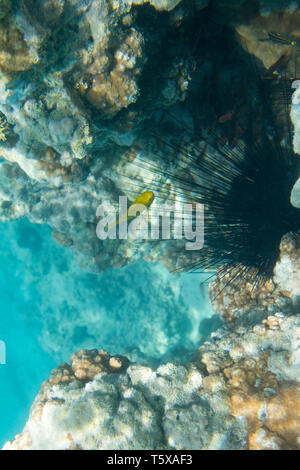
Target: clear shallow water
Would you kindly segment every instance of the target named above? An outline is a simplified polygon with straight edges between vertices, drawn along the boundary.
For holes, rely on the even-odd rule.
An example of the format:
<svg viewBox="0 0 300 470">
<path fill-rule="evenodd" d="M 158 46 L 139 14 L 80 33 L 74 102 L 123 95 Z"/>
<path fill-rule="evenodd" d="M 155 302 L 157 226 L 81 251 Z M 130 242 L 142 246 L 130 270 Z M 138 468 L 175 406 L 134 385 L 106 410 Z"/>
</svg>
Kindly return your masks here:
<svg viewBox="0 0 300 470">
<path fill-rule="evenodd" d="M 201 339 L 212 311 L 199 288 L 200 276 L 189 274 L 177 276 L 171 274 L 159 263 L 136 262 L 129 266 L 118 270 L 109 270 L 99 275 L 82 272 L 70 249 L 61 247 L 52 238 L 49 226 L 34 225 L 25 219 L 6 224 L 1 223 L 0 256 L 0 339 L 6 343 L 6 365 L 0 365 L 0 445 L 21 431 L 26 421 L 31 404 L 43 381 L 48 378 L 50 371 L 61 362 L 68 362 L 71 353 L 83 348 L 105 348 L 112 354 L 126 354 L 133 360 L 150 363 L 154 360 L 181 359 L 195 348 Z"/>
<path fill-rule="evenodd" d="M 0 364 L 0 448 L 7 439 L 12 439 L 23 427 L 27 419 L 29 410 L 34 398 L 40 387 L 41 382 L 45 380 L 55 365 L 53 358 L 41 348 L 38 338 L 41 333 L 41 324 L 36 320 L 31 319 L 31 315 L 37 307 L 37 295 L 33 290 L 30 299 L 26 290 L 25 272 L 31 268 L 26 259 L 20 259 L 14 249 L 16 241 L 11 239 L 15 232 L 22 233 L 23 222 L 13 222 L 9 225 L 1 223 L 0 254 L 0 339 L 6 343 L 6 365 Z M 31 240 L 32 250 L 38 252 L 38 241 Z"/>
</svg>

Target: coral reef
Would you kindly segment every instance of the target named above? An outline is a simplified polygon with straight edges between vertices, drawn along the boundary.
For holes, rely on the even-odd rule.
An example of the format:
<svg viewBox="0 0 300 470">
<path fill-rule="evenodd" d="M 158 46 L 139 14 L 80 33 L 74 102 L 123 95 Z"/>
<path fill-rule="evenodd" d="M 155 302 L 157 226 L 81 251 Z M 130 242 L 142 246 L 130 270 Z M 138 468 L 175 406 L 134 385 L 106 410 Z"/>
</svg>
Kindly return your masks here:
<svg viewBox="0 0 300 470">
<path fill-rule="evenodd" d="M 300 275 L 300 260 L 299 256 L 300 252 L 300 248 L 299 237 L 295 238 L 290 236 L 284 236 L 281 242 L 280 251 L 280 259 L 276 265 L 274 271 L 274 281 L 277 285 L 279 290 L 282 292 L 292 300 L 295 306 L 299 307 L 300 293 L 300 287 L 299 283 Z"/>
<path fill-rule="evenodd" d="M 70 359 L 70 365 L 66 364 L 63 364 L 53 371 L 49 379 L 51 385 L 63 383 L 69 383 L 76 380 L 84 381 L 88 382 L 94 379 L 95 376 L 102 372 L 111 373 L 118 372 L 116 373 L 124 372 L 130 363 L 126 357 L 116 356 L 111 357 L 108 353 L 103 350 L 82 350 L 72 355 Z"/>
<path fill-rule="evenodd" d="M 142 124 L 163 101 L 166 107 L 184 98 L 188 85 L 190 66 L 185 64 L 188 47 L 181 56 L 166 53 L 165 64 L 158 65 L 163 72 L 154 88 L 142 76 L 144 66 L 149 63 L 148 56 L 151 49 L 145 50 L 145 39 L 159 49 L 166 33 L 162 27 L 158 35 L 152 31 L 150 25 L 134 24 L 141 8 L 150 2 L 77 1 L 27 0 L 15 4 L 13 9 L 5 8 L 6 2 L 2 2 L 3 18 L 0 22 L 0 28 L 15 28 L 19 33 L 3 33 L 13 44 L 3 44 L 3 65 L 0 77 L 0 107 L 2 122 L 0 155 L 6 160 L 0 168 L 1 194 L 1 221 L 7 221 L 25 216 L 35 223 L 47 223 L 52 227 L 55 240 L 73 249 L 82 265 L 89 271 L 96 272 L 126 264 L 140 257 L 157 260 L 163 257 L 169 247 L 145 243 L 142 253 L 134 243 L 100 242 L 96 235 L 96 212 L 98 205 L 105 201 L 115 204 L 116 198 L 124 193 L 133 199 L 132 186 L 128 186 L 128 180 L 135 177 L 137 169 L 130 164 L 140 152 L 143 141 L 139 133 Z M 171 12 L 178 2 L 167 1 L 163 3 L 151 2 L 155 8 Z M 152 183 L 146 178 L 135 186 L 136 192 Z M 160 19 L 159 12 L 151 8 L 148 19 Z M 166 32 L 178 27 L 168 20 Z M 151 51 L 150 62 L 156 61 Z M 149 158 L 158 158 L 149 151 Z M 144 101 L 138 100 L 142 94 Z M 13 54 L 13 61 L 8 55 Z"/>
<path fill-rule="evenodd" d="M 299 448 L 299 414 L 297 410 L 299 406 L 299 315 L 287 317 L 281 312 L 269 317 L 251 328 L 239 328 L 227 336 L 217 330 L 212 339 L 198 349 L 200 363 L 204 364 L 210 375 L 203 380 L 204 385 L 210 390 L 214 390 L 224 384 L 230 400 L 230 413 L 234 416 L 245 420 L 248 434 L 247 445 L 248 449 L 290 449 Z M 288 331 L 292 327 L 294 331 Z"/>
<path fill-rule="evenodd" d="M 27 449 L 33 448 L 88 449 L 129 449 L 196 448 L 211 442 L 212 435 L 207 428 L 211 424 L 215 423 L 227 406 L 220 403 L 220 415 L 215 417 L 209 403 L 197 396 L 201 388 L 202 376 L 193 365 L 185 367 L 168 363 L 155 370 L 144 366 L 130 365 L 125 374 L 100 374 L 84 385 L 77 380 L 68 385 L 61 384 L 53 386 L 47 381 L 43 386 L 43 390 L 36 400 L 31 413 L 31 423 L 25 431 L 17 437 L 14 443 L 5 445 L 6 449 L 12 448 Z M 223 424 L 231 428 L 232 419 L 228 418 Z M 194 436 L 188 423 L 193 423 Z M 33 434 L 37 437 L 36 442 L 31 441 Z M 47 428 L 47 438 L 42 429 Z M 58 411 L 57 404 L 58 400 L 61 404 Z M 63 422 L 68 424 L 62 428 Z M 84 413 L 85 419 L 81 419 Z"/>
<path fill-rule="evenodd" d="M 71 356 L 70 365 L 64 364 L 53 371 L 49 380 L 44 383 L 32 406 L 29 419 L 22 433 L 16 436 L 14 441 L 6 443 L 4 449 L 208 449 L 299 449 L 299 394 L 300 390 L 299 375 L 300 360 L 299 353 L 300 315 L 288 316 L 280 312 L 251 327 L 238 329 L 233 332 L 225 329 L 215 331 L 210 338 L 198 350 L 193 361 L 185 365 L 169 363 L 153 368 L 130 363 L 122 356 L 111 357 L 104 351 L 81 351 Z"/>
<path fill-rule="evenodd" d="M 141 172 L 135 162 L 140 158 L 161 168 L 167 167 L 164 150 L 152 131 L 157 128 L 164 135 L 173 131 L 166 117 L 169 111 L 184 119 L 188 127 L 203 132 L 212 124 L 228 115 L 233 97 L 245 94 L 245 86 L 234 87 L 225 102 L 223 91 L 240 76 L 243 65 L 230 59 L 224 64 L 222 48 L 224 44 L 223 29 L 216 26 L 218 22 L 238 29 L 240 18 L 248 17 L 245 27 L 266 21 L 265 29 L 277 26 L 272 19 L 282 14 L 290 16 L 289 4 L 258 2 L 251 16 L 244 2 L 217 1 L 212 7 L 207 0 L 184 2 L 170 0 L 160 1 L 128 0 L 121 2 L 110 0 L 79 1 L 75 0 L 25 0 L 10 7 L 10 2 L 2 1 L 0 11 L 0 108 L 2 122 L 7 126 L 1 133 L 0 156 L 6 160 L 0 167 L 0 217 L 3 222 L 26 216 L 34 223 L 46 223 L 52 227 L 55 240 L 72 248 L 82 266 L 92 272 L 100 272 L 110 267 L 119 267 L 140 258 L 162 260 L 172 269 L 178 263 L 173 254 L 179 243 L 144 242 L 142 248 L 129 241 L 99 240 L 96 235 L 96 208 L 104 201 L 115 204 L 119 195 L 127 195 L 131 201 L 143 190 L 159 186 L 165 200 L 177 200 L 174 185 L 163 176 Z M 231 129 L 227 140 L 235 141 L 241 133 L 232 120 L 226 123 Z M 227 31 L 228 50 L 232 50 L 235 41 Z M 288 32 L 292 34 L 293 21 L 287 22 Z M 191 90 L 197 90 L 197 99 L 191 99 Z M 213 21 L 207 22 L 207 5 Z M 221 76 L 214 71 L 221 67 L 224 72 Z M 182 135 L 178 139 L 178 144 L 187 137 Z M 270 47 L 269 41 L 260 44 Z M 275 48 L 288 47 L 274 44 Z M 212 89 L 206 90 L 209 82 Z"/>
<path fill-rule="evenodd" d="M 210 283 L 209 290 L 211 300 L 215 311 L 227 322 L 234 322 L 249 313 L 259 315 L 264 314 L 266 310 L 270 313 L 283 309 L 283 310 L 292 312 L 299 304 L 300 297 L 299 284 L 300 275 L 299 252 L 299 239 L 289 235 L 287 235 L 282 238 L 280 246 L 280 257 L 274 268 L 274 278 L 270 280 L 254 283 L 251 272 L 245 275 L 239 275 L 241 269 L 238 265 L 235 269 L 229 269 L 224 274 L 224 267 L 221 267 L 217 273 L 215 279 Z"/>
<path fill-rule="evenodd" d="M 38 51 L 40 45 L 43 41 L 43 33 L 33 28 L 25 14 L 22 11 L 15 19 L 11 13 L 12 7 L 10 0 L 1 0 L 0 7 L 0 70 L 7 73 L 26 71 L 39 62 L 40 57 Z"/>
<path fill-rule="evenodd" d="M 103 113 L 101 114 L 107 118 L 113 118 L 120 110 L 129 106 L 129 104 L 136 101 L 139 91 L 135 77 L 141 72 L 141 59 L 143 55 L 142 51 L 143 37 L 137 30 L 131 28 L 128 35 L 118 46 L 114 54 L 114 65 L 109 73 L 105 73 L 105 65 L 111 61 L 106 57 L 103 61 L 103 49 L 97 50 L 93 58 L 93 62 L 86 72 L 90 74 L 92 82 L 88 91 L 84 90 L 90 103 Z M 80 87 L 79 83 L 76 87 Z"/>
<path fill-rule="evenodd" d="M 210 294 L 216 314 L 226 323 L 199 347 L 192 360 L 188 352 L 199 340 L 199 305 L 194 306 L 184 299 L 193 297 L 158 264 L 138 265 L 115 271 L 108 280 L 98 272 L 136 262 L 162 260 L 170 270 L 184 266 L 186 254 L 178 241 L 99 240 L 96 235 L 97 208 L 104 200 L 116 206 L 119 195 L 127 195 L 131 202 L 141 191 L 159 189 L 161 202 L 178 202 L 180 190 L 171 176 L 178 166 L 176 150 L 182 146 L 201 152 L 208 129 L 218 124 L 224 131 L 224 141 L 234 146 L 243 134 L 242 121 L 256 108 L 250 83 L 240 78 L 250 51 L 272 73 L 293 75 L 297 71 L 299 2 L 280 1 L 172 0 L 27 0 L 12 2 L 0 0 L 0 220 L 6 222 L 25 217 L 32 223 L 49 225 L 60 250 L 72 248 L 80 265 L 88 272 L 79 288 L 75 260 L 59 259 L 59 266 L 43 259 L 42 273 L 37 270 L 25 274 L 27 285 L 37 283 L 44 298 L 55 292 L 50 302 L 39 313 L 43 320 L 42 345 L 60 362 L 77 350 L 66 363 L 56 368 L 37 396 L 23 432 L 5 445 L 7 449 L 299 449 L 300 338 L 299 241 L 289 236 L 283 237 L 272 281 L 255 286 L 247 276 L 232 280 L 232 273 L 219 272 L 210 287 Z M 300 154 L 299 86 L 294 95 L 291 116 L 294 127 L 294 150 Z M 53 274 L 71 278 L 58 289 L 52 289 Z M 299 179 L 291 195 L 292 205 L 299 207 Z M 280 33 L 296 42 L 282 44 L 269 32 Z M 174 148 L 166 154 L 162 139 L 174 137 Z M 122 314 L 130 326 L 126 340 L 119 320 Z M 114 308 L 106 302 L 118 292 L 118 301 Z M 237 37 L 241 39 L 244 55 L 237 55 Z M 168 363 L 157 366 L 157 359 L 165 355 Z M 131 296 L 132 286 L 140 292 L 141 298 Z M 91 348 L 104 347 L 112 354 Z M 74 306 L 76 301 L 83 308 L 81 313 Z M 60 258 L 48 250 L 47 257 Z M 114 330 L 114 339 L 105 335 Z M 182 171 L 190 173 L 187 163 Z M 155 167 L 163 171 L 146 171 Z M 92 273 L 97 273 L 97 286 Z"/>
</svg>

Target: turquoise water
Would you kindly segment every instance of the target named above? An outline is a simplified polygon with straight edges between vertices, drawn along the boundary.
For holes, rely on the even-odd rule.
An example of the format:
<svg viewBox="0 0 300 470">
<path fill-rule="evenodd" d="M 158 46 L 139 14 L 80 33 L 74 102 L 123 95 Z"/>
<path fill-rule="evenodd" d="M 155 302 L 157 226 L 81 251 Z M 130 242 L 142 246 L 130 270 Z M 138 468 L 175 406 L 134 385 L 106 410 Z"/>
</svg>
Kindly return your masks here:
<svg viewBox="0 0 300 470">
<path fill-rule="evenodd" d="M 46 379 L 51 369 L 55 366 L 55 362 L 51 356 L 41 348 L 38 338 L 41 333 L 41 324 L 38 320 L 33 318 L 38 307 L 39 299 L 37 290 L 32 285 L 30 295 L 26 288 L 26 273 L 33 268 L 41 249 L 41 236 L 28 238 L 27 223 L 23 221 L 13 222 L 8 225 L 1 223 L 0 254 L 1 267 L 0 274 L 0 339 L 6 344 L 6 365 L 0 364 L 0 448 L 7 439 L 12 439 L 16 433 L 21 431 L 27 419 L 29 410 L 35 395 L 38 391 L 42 381 Z M 28 257 L 22 260 L 14 248 L 16 243 L 11 237 L 15 234 L 21 236 L 24 232 L 24 241 L 28 246 L 26 250 L 35 254 L 29 263 Z"/>
<path fill-rule="evenodd" d="M 126 354 L 133 360 L 149 363 L 153 361 L 181 358 L 189 351 L 193 351 L 202 338 L 201 333 L 212 313 L 199 288 L 200 277 L 189 274 L 177 276 L 171 274 L 159 263 L 136 262 L 125 268 L 107 271 L 98 275 L 87 273 L 81 270 L 71 250 L 60 246 L 52 239 L 50 226 L 35 225 L 24 219 L 5 224 L 1 222 L 0 257 L 0 340 L 6 344 L 6 364 L 0 364 L 0 447 L 23 429 L 31 404 L 43 381 L 47 379 L 52 369 L 62 362 L 68 362 L 70 355 L 82 348 L 104 348 L 112 354 Z"/>
</svg>

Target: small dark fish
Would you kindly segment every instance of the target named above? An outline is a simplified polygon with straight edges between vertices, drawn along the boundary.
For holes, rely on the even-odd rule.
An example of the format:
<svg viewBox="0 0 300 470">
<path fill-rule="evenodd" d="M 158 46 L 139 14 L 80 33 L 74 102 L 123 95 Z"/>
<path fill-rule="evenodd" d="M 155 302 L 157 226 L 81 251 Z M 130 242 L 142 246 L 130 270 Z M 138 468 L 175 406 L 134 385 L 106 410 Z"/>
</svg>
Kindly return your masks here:
<svg viewBox="0 0 300 470">
<path fill-rule="evenodd" d="M 223 123 L 225 123 L 231 120 L 233 116 L 234 112 L 232 111 L 230 111 L 224 114 L 220 117 L 218 118 L 218 122 L 222 124 Z"/>
<path fill-rule="evenodd" d="M 282 33 L 276 32 L 269 32 L 268 35 L 270 40 L 275 41 L 273 42 L 279 43 L 283 45 L 287 45 L 295 47 L 300 47 L 300 39 L 290 35 Z"/>
<path fill-rule="evenodd" d="M 284 33 L 275 32 L 271 31 L 272 32 L 268 32 L 268 39 L 262 39 L 259 41 L 264 42 L 271 41 L 278 44 L 291 47 L 292 51 L 292 57 L 294 61 L 294 79 L 297 75 L 297 66 L 298 58 L 300 50 L 300 38 L 295 37 Z M 289 59 L 284 53 L 279 59 L 269 70 L 272 74 L 276 70 L 284 68 Z"/>
</svg>

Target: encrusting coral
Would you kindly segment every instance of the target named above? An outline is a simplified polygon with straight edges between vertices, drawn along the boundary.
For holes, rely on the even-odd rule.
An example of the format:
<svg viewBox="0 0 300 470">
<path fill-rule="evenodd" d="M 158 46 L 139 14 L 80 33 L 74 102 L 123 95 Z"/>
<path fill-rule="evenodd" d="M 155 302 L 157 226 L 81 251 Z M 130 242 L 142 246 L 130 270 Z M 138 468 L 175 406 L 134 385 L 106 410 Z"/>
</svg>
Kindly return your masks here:
<svg viewBox="0 0 300 470">
<path fill-rule="evenodd" d="M 137 83 L 137 78 L 141 71 L 143 60 L 143 36 L 132 27 L 128 35 L 123 39 L 117 47 L 111 60 L 103 55 L 103 50 L 98 48 L 93 55 L 93 62 L 91 66 L 87 68 L 87 73 L 91 81 L 91 86 L 85 91 L 88 101 L 100 111 L 107 118 L 112 118 L 122 109 L 127 107 L 137 99 L 139 93 L 139 89 Z M 105 71 L 106 67 L 112 70 Z M 80 87 L 80 83 L 74 86 Z M 113 66 L 110 65 L 113 61 Z"/>
<path fill-rule="evenodd" d="M 299 370 L 300 364 L 299 351 L 300 315 L 289 316 L 279 312 L 252 327 L 241 327 L 234 331 L 223 329 L 215 331 L 208 340 L 200 346 L 192 361 L 184 365 L 169 363 L 153 368 L 131 363 L 122 356 L 111 357 L 104 351 L 80 351 L 72 356 L 70 365 L 64 364 L 55 370 L 43 385 L 32 407 L 27 425 L 14 441 L 6 443 L 5 449 L 142 449 L 299 449 L 299 391 Z"/>
<path fill-rule="evenodd" d="M 77 380 L 90 382 L 98 374 L 103 372 L 110 373 L 117 373 L 124 372 L 129 364 L 128 358 L 121 356 L 110 356 L 105 350 L 82 350 L 72 355 L 70 359 L 70 365 L 66 364 L 63 364 L 53 371 L 49 379 L 49 383 L 52 385 L 62 383 L 68 383 Z"/>
<path fill-rule="evenodd" d="M 11 2 L 8 0 L 1 0 L 0 7 L 0 70 L 6 73 L 19 72 L 27 70 L 39 61 L 38 46 L 42 38 L 32 27 L 27 19 L 23 16 L 16 22 L 11 14 L 12 6 Z"/>
<path fill-rule="evenodd" d="M 225 387 L 230 399 L 230 411 L 233 416 L 245 419 L 248 434 L 247 443 L 248 449 L 288 449 L 299 448 L 299 396 L 300 389 L 297 374 L 299 367 L 299 349 L 297 345 L 299 332 L 299 320 L 293 317 L 287 318 L 280 312 L 257 324 L 246 332 L 243 328 L 222 338 L 216 331 L 217 343 L 214 345 L 212 340 L 200 347 L 198 352 L 200 361 L 204 364 L 209 374 L 203 381 L 204 386 L 212 391 L 225 382 Z M 295 331 L 289 336 L 288 329 L 294 324 Z M 290 345 L 284 341 L 291 341 Z"/>
<path fill-rule="evenodd" d="M 277 310 L 293 311 L 298 307 L 300 296 L 299 283 L 300 275 L 299 252 L 299 238 L 287 234 L 282 240 L 280 246 L 280 257 L 275 266 L 273 279 L 258 282 L 255 284 L 251 275 L 237 276 L 240 268 L 236 268 L 224 274 L 224 266 L 217 272 L 216 278 L 212 280 L 209 287 L 210 295 L 214 309 L 225 321 L 230 322 L 238 320 L 244 315 L 256 309 L 256 313 L 263 312 L 267 309 L 271 313 Z"/>
</svg>

